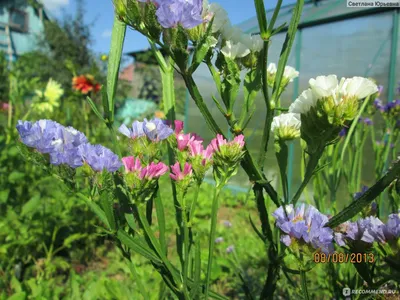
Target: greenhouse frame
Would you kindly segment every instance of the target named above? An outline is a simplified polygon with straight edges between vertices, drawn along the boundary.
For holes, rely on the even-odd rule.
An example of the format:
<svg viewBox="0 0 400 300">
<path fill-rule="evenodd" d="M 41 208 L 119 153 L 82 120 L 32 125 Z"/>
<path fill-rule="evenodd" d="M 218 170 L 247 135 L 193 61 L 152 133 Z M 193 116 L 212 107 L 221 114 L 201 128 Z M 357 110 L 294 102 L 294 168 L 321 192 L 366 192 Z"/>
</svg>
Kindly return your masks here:
<svg viewBox="0 0 400 300">
<path fill-rule="evenodd" d="M 296 68 L 301 73 L 285 91 L 281 99 L 283 107 L 288 107 L 308 85 L 309 79 L 321 75 L 336 74 L 339 78 L 344 77 L 361 76 L 373 78 L 380 85 L 385 86 L 380 98 L 384 101 L 393 101 L 397 84 L 400 79 L 400 68 L 395 67 L 400 62 L 399 27 L 399 20 L 400 8 L 375 8 L 347 7 L 347 0 L 307 1 L 304 6 L 298 31 L 287 64 Z M 225 129 L 229 136 L 229 130 L 224 119 L 220 114 L 212 99 L 217 93 L 207 67 L 203 65 L 195 74 L 195 79 L 207 105 L 221 127 Z M 277 62 L 285 39 L 287 27 L 290 21 L 295 4 L 282 6 L 276 23 L 276 27 L 286 24 L 283 30 L 272 38 L 268 58 L 268 63 Z M 244 132 L 251 152 L 257 153 L 259 141 L 262 134 L 262 126 L 266 113 L 261 93 L 256 102 L 257 107 L 253 119 Z M 185 118 L 189 131 L 197 132 L 208 140 L 212 138 L 212 134 L 205 125 L 198 109 L 188 95 L 186 102 Z M 293 185 L 301 182 L 297 171 L 300 166 L 300 151 L 295 151 L 292 145 L 289 166 L 289 180 Z M 278 182 L 277 177 L 276 160 L 273 149 L 273 141 L 270 141 L 269 151 L 266 161 L 265 167 L 267 178 Z M 237 25 L 246 33 L 259 34 L 259 28 L 256 16 Z M 246 190 L 242 183 L 246 181 L 244 171 L 233 182 L 233 190 Z M 267 20 L 271 19 L 273 9 L 267 11 Z M 238 110 L 242 100 L 240 94 L 237 102 Z"/>
</svg>

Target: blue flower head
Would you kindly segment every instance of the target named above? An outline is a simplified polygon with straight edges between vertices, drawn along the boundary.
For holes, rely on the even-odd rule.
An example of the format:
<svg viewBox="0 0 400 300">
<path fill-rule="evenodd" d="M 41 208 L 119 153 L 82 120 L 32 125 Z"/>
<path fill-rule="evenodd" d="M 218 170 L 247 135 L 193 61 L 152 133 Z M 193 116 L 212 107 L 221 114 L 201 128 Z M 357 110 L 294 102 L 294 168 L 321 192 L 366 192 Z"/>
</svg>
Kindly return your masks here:
<svg viewBox="0 0 400 300">
<path fill-rule="evenodd" d="M 135 121 L 134 121 L 131 128 L 129 128 L 124 124 L 120 126 L 119 131 L 120 132 L 126 136 L 133 139 L 140 137 L 145 135 L 143 129 L 143 122 Z"/>
<path fill-rule="evenodd" d="M 272 214 L 276 219 L 276 225 L 285 233 L 281 236 L 281 240 L 286 246 L 290 246 L 294 240 L 296 240 L 308 244 L 314 248 L 319 249 L 325 253 L 331 253 L 333 250 L 333 230 L 327 227 L 324 227 L 328 221 L 328 217 L 320 213 L 317 209 L 310 205 L 306 208 L 304 204 L 294 210 L 293 205 L 288 205 L 284 208 L 280 207 Z"/>
<path fill-rule="evenodd" d="M 99 145 L 92 145 L 88 143 L 79 146 L 79 153 L 83 160 L 85 162 L 94 170 L 100 172 L 104 169 L 110 172 L 114 172 L 118 170 L 122 165 L 117 155 L 107 148 L 103 146 Z"/>
<path fill-rule="evenodd" d="M 49 120 L 40 120 L 32 124 L 32 123 L 28 121 L 19 121 L 16 127 L 20 135 L 22 142 L 26 145 L 33 148 L 42 153 L 51 153 L 55 149 L 57 145 L 57 141 L 62 137 L 62 132 L 64 127 L 56 122 Z"/>
<path fill-rule="evenodd" d="M 55 141 L 55 147 L 54 151 L 50 153 L 50 162 L 55 165 L 66 164 L 74 168 L 76 168 L 83 165 L 83 162 L 78 150 L 79 146 L 87 143 L 88 141 L 85 135 L 77 130 L 71 127 L 67 127 L 62 129 L 62 135 L 59 139 Z"/>
<path fill-rule="evenodd" d="M 146 135 L 150 140 L 154 141 L 158 141 L 163 140 L 169 137 L 174 131 L 166 124 L 160 119 L 156 118 L 154 119 L 149 121 L 146 119 L 144 119 L 143 126 L 143 130 Z"/>
<path fill-rule="evenodd" d="M 179 24 L 186 29 L 190 29 L 202 23 L 203 23 L 202 13 L 203 1 L 201 0 L 165 0 L 160 2 L 156 12 L 157 19 L 161 26 L 165 28 L 175 28 Z"/>
</svg>

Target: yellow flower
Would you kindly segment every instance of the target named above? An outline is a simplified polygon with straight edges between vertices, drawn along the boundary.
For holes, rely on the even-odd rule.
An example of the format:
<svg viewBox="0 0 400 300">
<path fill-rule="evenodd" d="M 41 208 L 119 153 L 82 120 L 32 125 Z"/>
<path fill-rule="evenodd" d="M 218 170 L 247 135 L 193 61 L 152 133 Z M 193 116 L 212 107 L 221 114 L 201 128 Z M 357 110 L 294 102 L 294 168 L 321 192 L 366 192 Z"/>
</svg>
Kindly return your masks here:
<svg viewBox="0 0 400 300">
<path fill-rule="evenodd" d="M 156 118 L 157 118 L 161 119 L 165 117 L 165 116 L 164 112 L 160 111 L 156 111 L 154 114 Z"/>
<path fill-rule="evenodd" d="M 64 92 L 65 91 L 61 88 L 61 84 L 51 79 L 48 82 L 46 87 L 44 91 L 45 92 L 38 90 L 35 91 L 39 99 L 36 99 L 36 101 L 34 101 L 33 106 L 37 111 L 42 112 L 47 112 L 51 113 L 53 112 L 55 107 L 59 107 L 60 103 L 59 102 L 60 98 L 63 96 Z"/>
<path fill-rule="evenodd" d="M 63 96 L 64 92 L 64 91 L 59 83 L 50 79 L 46 87 L 44 94 L 45 99 L 49 102 L 52 103 L 58 103 L 58 100 Z"/>
<path fill-rule="evenodd" d="M 101 60 L 103 61 L 107 61 L 108 60 L 108 56 L 104 54 L 101 56 Z"/>
</svg>

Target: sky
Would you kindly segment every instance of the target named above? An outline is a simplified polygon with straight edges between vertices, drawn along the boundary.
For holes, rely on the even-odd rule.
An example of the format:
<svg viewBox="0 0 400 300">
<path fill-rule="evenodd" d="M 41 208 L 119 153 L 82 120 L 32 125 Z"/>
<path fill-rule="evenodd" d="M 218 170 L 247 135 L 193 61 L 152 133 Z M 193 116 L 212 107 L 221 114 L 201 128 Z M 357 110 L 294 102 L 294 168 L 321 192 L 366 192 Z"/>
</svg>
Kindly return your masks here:
<svg viewBox="0 0 400 300">
<path fill-rule="evenodd" d="M 113 21 L 113 7 L 112 0 L 85 0 L 85 7 L 86 11 L 85 18 L 86 23 L 93 24 L 91 28 L 94 42 L 92 47 L 95 52 L 100 53 L 108 53 L 110 47 L 111 33 Z M 255 16 L 254 0 L 209 0 L 210 3 L 215 2 L 220 4 L 227 11 L 232 24 L 237 24 L 247 20 Z M 52 16 L 57 18 L 62 16 L 64 12 L 72 15 L 75 11 L 75 0 L 42 0 L 45 6 Z M 148 42 L 142 35 L 128 28 L 124 48 L 124 53 L 132 51 L 142 50 L 148 48 Z M 267 0 L 266 2 L 266 9 L 273 8 L 276 1 Z M 294 2 L 291 0 L 284 0 L 282 4 Z"/>
</svg>

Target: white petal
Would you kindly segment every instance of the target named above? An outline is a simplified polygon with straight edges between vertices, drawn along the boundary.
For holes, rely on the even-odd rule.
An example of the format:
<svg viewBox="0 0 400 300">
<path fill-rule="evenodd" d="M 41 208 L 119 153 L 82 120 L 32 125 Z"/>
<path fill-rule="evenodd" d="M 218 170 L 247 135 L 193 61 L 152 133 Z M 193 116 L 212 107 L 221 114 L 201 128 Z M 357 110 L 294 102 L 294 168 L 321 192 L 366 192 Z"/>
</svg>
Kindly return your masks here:
<svg viewBox="0 0 400 300">
<path fill-rule="evenodd" d="M 342 93 L 347 96 L 355 96 L 359 98 L 357 99 L 363 99 L 368 96 L 377 92 L 378 90 L 377 85 L 370 80 L 366 78 L 362 77 L 352 77 L 354 78 L 346 79 L 346 80 L 342 87 Z"/>
<path fill-rule="evenodd" d="M 294 69 L 293 67 L 289 66 L 285 66 L 284 72 L 283 76 L 286 77 L 291 83 L 293 80 L 293 79 L 299 76 L 299 72 Z"/>
<path fill-rule="evenodd" d="M 303 114 L 307 113 L 310 109 L 312 107 L 317 103 L 318 98 L 316 97 L 311 89 L 306 89 L 308 90 L 303 91 L 301 95 L 290 105 L 289 110 L 292 113 Z"/>
<path fill-rule="evenodd" d="M 277 68 L 275 63 L 270 63 L 268 66 L 267 71 L 268 73 L 275 74 L 277 72 Z"/>
<path fill-rule="evenodd" d="M 337 76 L 335 75 L 330 75 L 328 76 L 319 76 L 314 79 L 309 79 L 309 84 L 311 88 L 319 98 L 331 96 L 338 85 Z"/>
</svg>

